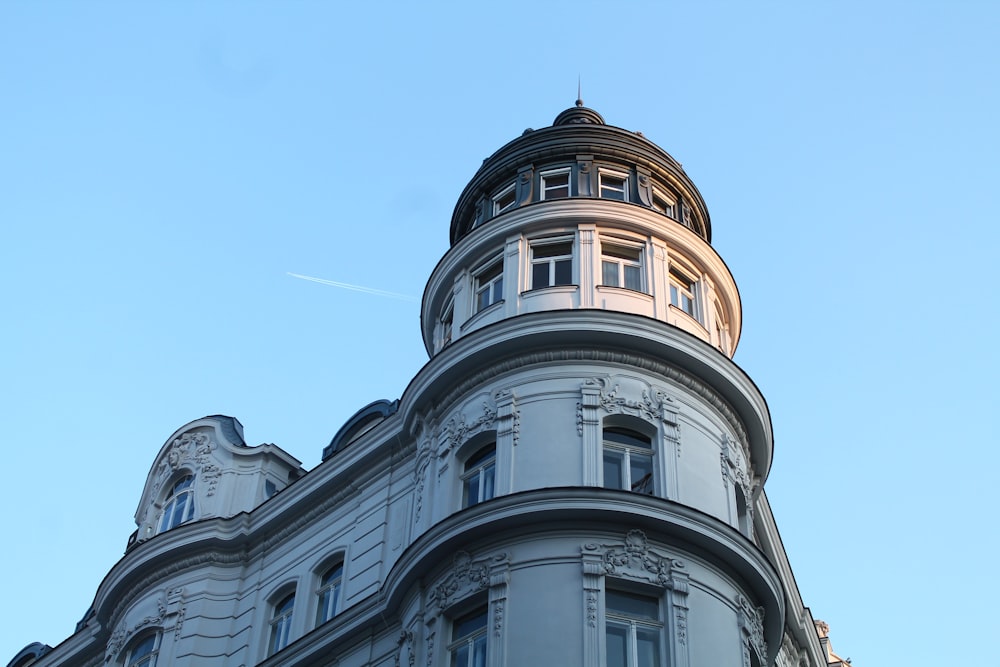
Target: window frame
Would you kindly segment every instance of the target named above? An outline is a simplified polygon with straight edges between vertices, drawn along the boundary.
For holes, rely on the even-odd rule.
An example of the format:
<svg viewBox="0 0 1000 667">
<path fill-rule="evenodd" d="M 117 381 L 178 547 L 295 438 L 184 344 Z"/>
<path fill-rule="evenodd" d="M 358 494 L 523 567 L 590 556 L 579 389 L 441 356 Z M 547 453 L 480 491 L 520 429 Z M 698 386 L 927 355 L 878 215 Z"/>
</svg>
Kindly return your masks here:
<svg viewBox="0 0 1000 667">
<path fill-rule="evenodd" d="M 616 664 L 612 662 L 610 653 L 609 628 L 614 627 L 625 630 L 625 667 L 656 667 L 664 663 L 666 645 L 665 636 L 666 627 L 664 609 L 664 601 L 661 595 L 652 595 L 642 592 L 611 587 L 605 590 L 605 622 L 604 626 L 605 650 L 605 663 L 609 665 Z M 612 608 L 612 596 L 616 596 L 655 605 L 655 616 L 646 616 L 630 612 L 622 608 Z M 639 663 L 639 630 L 644 630 L 655 639 L 655 653 L 652 657 L 652 662 Z"/>
<path fill-rule="evenodd" d="M 601 444 L 602 484 L 603 488 L 618 490 L 645 495 L 658 495 L 656 467 L 657 466 L 656 449 L 653 444 L 653 438 L 632 428 L 611 424 L 603 424 L 601 435 Z M 615 486 L 609 485 L 607 471 L 609 454 L 620 455 L 620 475 Z M 633 471 L 633 459 L 645 458 L 648 471 L 645 476 L 636 481 L 632 481 Z M 613 434 L 617 439 L 607 437 Z"/>
<path fill-rule="evenodd" d="M 485 262 L 473 272 L 474 313 L 479 313 L 503 301 L 504 275 L 504 258 L 502 253 Z M 484 302 L 483 295 L 487 296 Z"/>
<path fill-rule="evenodd" d="M 141 635 L 132 642 L 125 653 L 123 661 L 120 663 L 125 667 L 155 667 L 158 660 L 161 636 L 159 632 L 148 632 Z M 149 641 L 153 642 L 150 650 L 137 658 L 135 655 L 136 650 L 147 643 Z"/>
<path fill-rule="evenodd" d="M 694 273 L 672 262 L 668 270 L 669 293 L 670 305 L 692 317 L 700 322 L 700 305 L 698 295 L 699 278 L 694 277 Z M 684 306 L 686 297 L 690 304 L 690 309 Z"/>
<path fill-rule="evenodd" d="M 562 167 L 541 172 L 539 182 L 539 200 L 541 201 L 568 198 L 572 196 L 572 167 Z M 554 177 L 564 176 L 566 176 L 566 182 L 565 186 L 561 185 L 555 186 L 548 186 L 546 182 Z M 561 195 L 547 196 L 548 190 L 560 189 L 565 187 L 566 195 Z"/>
<path fill-rule="evenodd" d="M 500 190 L 491 198 L 492 204 L 493 216 L 496 216 L 514 207 L 517 203 L 516 180 Z M 509 194 L 510 200 L 507 204 L 500 203 L 506 199 Z"/>
<path fill-rule="evenodd" d="M 440 338 L 440 348 L 444 348 L 451 343 L 453 339 L 454 323 L 454 298 L 451 297 L 443 309 L 439 322 L 441 327 Z"/>
<path fill-rule="evenodd" d="M 601 286 L 625 289 L 638 292 L 646 293 L 645 258 L 645 245 L 616 238 L 600 237 Z M 615 265 L 616 285 L 606 282 L 606 265 Z M 628 267 L 636 269 L 635 275 L 638 279 L 638 287 L 628 287 Z M 635 257 L 628 257 L 624 255 L 634 253 Z"/>
<path fill-rule="evenodd" d="M 664 190 L 654 185 L 652 188 L 652 208 L 662 214 L 675 220 L 677 219 L 677 203 L 676 198 L 670 195 Z M 662 201 L 662 206 L 657 203 Z"/>
<path fill-rule="evenodd" d="M 629 194 L 630 182 L 629 173 L 607 168 L 598 168 L 597 190 L 599 198 L 615 201 L 629 202 L 630 198 Z M 605 177 L 609 179 L 613 179 L 621 181 L 621 189 L 619 190 L 617 186 L 605 185 Z M 607 196 L 605 193 L 606 188 L 608 192 L 620 193 L 622 197 L 614 196 Z"/>
<path fill-rule="evenodd" d="M 342 599 L 343 590 L 345 561 L 342 555 L 333 559 L 323 570 L 319 578 L 316 592 L 317 598 L 316 625 L 317 627 L 331 620 L 338 614 Z M 327 595 L 332 592 L 332 602 Z M 331 576 L 336 573 L 335 577 Z"/>
<path fill-rule="evenodd" d="M 543 289 L 553 287 L 574 285 L 575 255 L 575 238 L 570 236 L 529 240 L 529 275 L 530 281 L 529 290 Z M 553 246 L 568 246 L 568 253 L 539 257 L 535 257 L 538 249 Z M 541 285 L 536 285 L 536 266 L 547 265 L 547 284 Z M 569 274 L 567 282 L 558 282 L 558 265 L 568 261 Z"/>
<path fill-rule="evenodd" d="M 482 661 L 477 664 L 489 665 L 489 640 L 487 631 L 489 616 L 489 606 L 485 604 L 475 608 L 471 611 L 451 620 L 450 639 L 447 648 L 449 659 L 449 665 L 457 667 L 476 667 L 476 646 L 482 646 Z M 478 624 L 465 634 L 455 637 L 461 624 L 474 621 Z M 466 649 L 466 659 L 463 665 L 457 661 L 461 659 L 459 653 L 462 649 Z"/>
<path fill-rule="evenodd" d="M 271 607 L 271 617 L 268 624 L 267 656 L 271 656 L 281 651 L 291 643 L 291 630 L 294 617 L 296 594 L 294 590 L 283 595 Z"/>
<path fill-rule="evenodd" d="M 194 491 L 196 479 L 194 473 L 187 472 L 178 478 L 171 485 L 169 493 L 164 500 L 157 522 L 157 534 L 162 533 L 194 520 L 195 500 Z M 180 517 L 177 516 L 178 505 L 180 501 Z M 180 486 L 183 482 L 188 482 L 184 486 Z"/>
<path fill-rule="evenodd" d="M 496 496 L 496 442 L 492 441 L 481 445 L 467 458 L 463 466 L 463 472 L 460 479 L 462 487 L 462 509 L 467 508 L 492 499 Z M 476 500 L 470 503 L 471 491 L 471 484 L 475 479 L 476 489 Z"/>
</svg>

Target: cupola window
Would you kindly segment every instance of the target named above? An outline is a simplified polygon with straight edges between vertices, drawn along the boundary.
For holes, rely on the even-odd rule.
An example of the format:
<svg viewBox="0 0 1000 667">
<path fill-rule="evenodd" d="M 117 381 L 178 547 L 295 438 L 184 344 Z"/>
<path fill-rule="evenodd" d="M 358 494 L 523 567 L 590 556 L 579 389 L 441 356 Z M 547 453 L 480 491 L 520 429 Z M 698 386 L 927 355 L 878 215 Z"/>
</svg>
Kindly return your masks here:
<svg viewBox="0 0 1000 667">
<path fill-rule="evenodd" d="M 543 200 L 570 197 L 570 168 L 541 173 L 540 186 L 541 199 Z"/>
<path fill-rule="evenodd" d="M 601 170 L 599 173 L 599 194 L 601 198 L 623 201 L 627 201 L 628 183 L 627 175 L 617 172 L 613 172 Z"/>
<path fill-rule="evenodd" d="M 497 215 L 513 207 L 516 202 L 516 195 L 515 182 L 511 184 L 499 192 L 493 199 L 493 214 Z"/>
<path fill-rule="evenodd" d="M 676 218 L 676 203 L 674 199 L 659 189 L 654 187 L 653 189 L 652 202 L 653 209 L 672 218 Z"/>
</svg>

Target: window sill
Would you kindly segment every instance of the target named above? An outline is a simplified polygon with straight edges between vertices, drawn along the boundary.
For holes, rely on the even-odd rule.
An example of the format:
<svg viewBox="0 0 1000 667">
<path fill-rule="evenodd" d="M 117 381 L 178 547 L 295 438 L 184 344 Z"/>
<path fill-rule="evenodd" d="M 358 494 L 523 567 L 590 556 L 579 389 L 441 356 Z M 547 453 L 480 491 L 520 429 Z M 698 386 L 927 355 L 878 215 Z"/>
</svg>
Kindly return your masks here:
<svg viewBox="0 0 1000 667">
<path fill-rule="evenodd" d="M 625 295 L 646 298 L 644 299 L 652 301 L 652 295 L 642 290 L 635 290 L 630 288 L 604 285 L 597 285 L 596 287 L 598 292 L 606 292 Z"/>
<path fill-rule="evenodd" d="M 578 290 L 579 286 L 575 284 L 568 284 L 566 285 L 560 285 L 540 287 L 527 290 L 521 293 L 522 296 L 530 296 L 536 294 L 548 292 L 573 292 Z"/>
</svg>

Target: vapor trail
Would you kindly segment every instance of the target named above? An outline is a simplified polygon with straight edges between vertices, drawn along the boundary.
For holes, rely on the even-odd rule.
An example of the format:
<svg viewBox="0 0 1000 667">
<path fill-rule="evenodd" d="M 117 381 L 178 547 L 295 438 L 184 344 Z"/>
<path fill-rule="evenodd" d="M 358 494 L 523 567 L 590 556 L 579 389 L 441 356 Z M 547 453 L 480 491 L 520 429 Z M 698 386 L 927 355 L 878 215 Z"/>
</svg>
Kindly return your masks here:
<svg viewBox="0 0 1000 667">
<path fill-rule="evenodd" d="M 362 286 L 313 277 L 289 272 L 285 272 L 290 276 L 300 279 L 359 292 L 416 303 L 420 300 L 416 297 L 408 295 Z"/>
</svg>

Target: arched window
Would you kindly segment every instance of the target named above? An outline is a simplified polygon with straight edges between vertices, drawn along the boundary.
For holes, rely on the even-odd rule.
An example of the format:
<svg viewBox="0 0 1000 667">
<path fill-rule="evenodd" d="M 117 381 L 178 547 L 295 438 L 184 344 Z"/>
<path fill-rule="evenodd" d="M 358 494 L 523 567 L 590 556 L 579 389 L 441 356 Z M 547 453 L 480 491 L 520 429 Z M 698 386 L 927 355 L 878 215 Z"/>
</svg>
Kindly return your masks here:
<svg viewBox="0 0 1000 667">
<path fill-rule="evenodd" d="M 631 430 L 614 427 L 604 427 L 603 432 L 603 484 L 605 488 L 625 490 L 650 495 L 655 493 L 653 454 L 652 444 L 650 438 Z"/>
<path fill-rule="evenodd" d="M 193 488 L 194 476 L 186 475 L 174 484 L 164 504 L 158 532 L 168 530 L 191 520 L 194 515 L 194 503 Z"/>
<path fill-rule="evenodd" d="M 337 613 L 343 578 L 343 562 L 338 562 L 327 570 L 321 579 L 317 594 L 319 598 L 317 613 L 317 625 L 324 623 L 334 617 Z"/>
<path fill-rule="evenodd" d="M 141 638 L 133 644 L 126 654 L 124 662 L 125 667 L 155 667 L 159 647 L 158 642 L 159 638 L 159 634 L 150 634 Z"/>
<path fill-rule="evenodd" d="M 462 478 L 463 488 L 463 507 L 468 507 L 493 498 L 494 494 L 496 447 L 495 443 L 491 443 L 476 451 L 466 462 Z"/>
<path fill-rule="evenodd" d="M 270 624 L 270 638 L 268 646 L 268 655 L 272 655 L 285 647 L 289 642 L 290 633 L 295 597 L 294 592 L 281 599 L 279 603 L 274 606 L 272 617 Z"/>
</svg>

